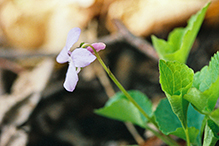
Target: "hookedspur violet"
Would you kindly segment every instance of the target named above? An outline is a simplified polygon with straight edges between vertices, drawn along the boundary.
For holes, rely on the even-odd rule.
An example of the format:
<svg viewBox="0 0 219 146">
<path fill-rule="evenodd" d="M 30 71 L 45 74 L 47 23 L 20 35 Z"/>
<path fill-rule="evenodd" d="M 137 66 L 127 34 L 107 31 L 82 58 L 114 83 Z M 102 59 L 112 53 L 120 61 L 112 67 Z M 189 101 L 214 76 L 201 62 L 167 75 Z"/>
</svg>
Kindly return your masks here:
<svg viewBox="0 0 219 146">
<path fill-rule="evenodd" d="M 57 57 L 56 60 L 59 63 L 64 63 L 69 62 L 69 66 L 67 71 L 65 81 L 63 86 L 67 91 L 72 92 L 75 88 L 78 81 L 78 73 L 79 73 L 81 68 L 87 66 L 91 63 L 96 59 L 96 56 L 95 56 L 92 48 L 91 47 L 83 48 L 77 48 L 71 52 L 70 50 L 73 45 L 78 41 L 81 32 L 80 28 L 76 28 L 78 27 L 71 29 L 68 34 L 66 44 L 64 48 L 62 50 Z M 104 43 L 94 43 L 90 45 L 97 51 L 97 52 L 106 48 Z"/>
</svg>

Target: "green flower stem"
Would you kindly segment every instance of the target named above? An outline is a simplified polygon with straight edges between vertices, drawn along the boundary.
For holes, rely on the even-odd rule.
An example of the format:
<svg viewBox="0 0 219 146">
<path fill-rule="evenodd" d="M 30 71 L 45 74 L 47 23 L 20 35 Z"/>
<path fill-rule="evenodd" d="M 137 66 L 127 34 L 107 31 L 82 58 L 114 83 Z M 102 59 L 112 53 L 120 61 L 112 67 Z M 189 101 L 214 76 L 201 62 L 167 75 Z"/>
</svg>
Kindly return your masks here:
<svg viewBox="0 0 219 146">
<path fill-rule="evenodd" d="M 124 94 L 128 99 L 131 102 L 135 105 L 138 109 L 148 120 L 148 121 L 152 123 L 158 128 L 158 127 L 154 120 L 153 121 L 151 117 L 149 117 L 149 116 L 138 104 L 130 95 L 124 88 L 112 73 L 110 70 L 105 64 L 99 55 L 93 47 L 93 46 L 87 44 L 83 44 L 85 45 L 82 45 L 82 47 L 88 47 L 88 46 L 92 48 L 94 52 L 95 55 L 102 66 L 109 76 L 117 86 Z M 161 135 L 160 133 L 154 130 L 148 126 L 146 124 L 146 129 L 150 130 L 152 132 L 158 137 L 161 139 L 167 144 L 171 146 L 178 146 L 178 144 L 172 139 L 170 137 Z"/>
<path fill-rule="evenodd" d="M 83 47 L 84 47 L 88 46 L 92 48 L 95 54 L 95 55 L 100 63 L 103 67 L 105 71 L 106 71 L 109 76 L 117 86 L 124 94 L 128 99 L 130 101 L 137 107 L 135 108 L 139 108 L 138 109 L 148 120 L 149 121 L 153 123 L 153 124 L 157 126 L 157 125 L 149 116 L 138 104 L 129 94 L 119 82 L 116 78 L 112 73 L 110 70 L 105 64 L 99 55 L 93 47 L 94 46 L 88 45 L 83 45 Z"/>
<path fill-rule="evenodd" d="M 190 141 L 189 136 L 188 127 L 184 128 L 184 129 L 186 137 L 187 146 L 190 146 Z"/>
</svg>

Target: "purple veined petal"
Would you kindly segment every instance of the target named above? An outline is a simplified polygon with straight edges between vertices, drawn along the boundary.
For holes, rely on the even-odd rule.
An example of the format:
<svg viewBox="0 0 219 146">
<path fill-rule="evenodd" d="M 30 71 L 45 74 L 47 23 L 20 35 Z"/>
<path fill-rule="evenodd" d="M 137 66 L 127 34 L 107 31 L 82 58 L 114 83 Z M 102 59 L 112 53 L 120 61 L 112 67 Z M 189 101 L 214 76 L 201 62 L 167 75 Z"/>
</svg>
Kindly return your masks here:
<svg viewBox="0 0 219 146">
<path fill-rule="evenodd" d="M 68 62 L 69 59 L 68 50 L 65 46 L 58 55 L 56 59 L 57 62 L 59 63 L 63 63 Z"/>
<path fill-rule="evenodd" d="M 70 62 L 69 65 L 66 75 L 65 81 L 63 86 L 64 86 L 65 89 L 70 92 L 74 92 L 73 91 L 75 88 L 78 81 L 78 76 L 76 70 L 76 69 L 73 63 Z"/>
<path fill-rule="evenodd" d="M 93 43 L 91 44 L 98 53 L 99 51 L 105 49 L 106 45 L 104 43 L 100 42 L 98 43 Z M 87 51 L 88 50 L 92 53 L 94 53 L 93 49 L 91 47 L 87 47 Z"/>
<path fill-rule="evenodd" d="M 75 67 L 84 67 L 88 65 L 93 62 L 96 58 L 96 56 L 91 53 L 91 52 L 86 49 L 82 48 L 78 48 L 74 50 L 71 55 L 72 59 L 74 63 Z"/>
<path fill-rule="evenodd" d="M 76 27 L 72 29 L 68 32 L 68 34 L 66 43 L 66 47 L 69 51 L 71 47 L 78 41 L 81 31 L 81 29 L 77 27 Z"/>
</svg>

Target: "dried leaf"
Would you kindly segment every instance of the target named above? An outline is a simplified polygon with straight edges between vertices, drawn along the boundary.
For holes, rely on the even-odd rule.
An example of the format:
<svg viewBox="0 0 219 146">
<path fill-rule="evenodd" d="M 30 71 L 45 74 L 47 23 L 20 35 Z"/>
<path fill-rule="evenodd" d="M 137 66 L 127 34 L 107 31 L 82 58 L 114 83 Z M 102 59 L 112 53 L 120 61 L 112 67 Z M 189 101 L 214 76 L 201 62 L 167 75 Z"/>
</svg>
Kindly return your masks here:
<svg viewBox="0 0 219 146">
<path fill-rule="evenodd" d="M 165 30 L 166 31 L 170 30 L 173 26 L 178 25 L 187 21 L 188 18 L 202 8 L 207 2 L 207 0 L 161 0 L 163 1 L 157 0 L 132 0 L 128 1 L 124 0 L 120 0 L 122 1 L 117 1 L 111 4 L 109 8 L 108 17 L 109 20 L 107 24 L 109 29 L 113 31 L 114 29 L 111 23 L 112 18 L 113 19 L 120 19 L 131 32 L 136 35 L 140 36 L 144 35 L 144 36 L 161 31 Z"/>
</svg>

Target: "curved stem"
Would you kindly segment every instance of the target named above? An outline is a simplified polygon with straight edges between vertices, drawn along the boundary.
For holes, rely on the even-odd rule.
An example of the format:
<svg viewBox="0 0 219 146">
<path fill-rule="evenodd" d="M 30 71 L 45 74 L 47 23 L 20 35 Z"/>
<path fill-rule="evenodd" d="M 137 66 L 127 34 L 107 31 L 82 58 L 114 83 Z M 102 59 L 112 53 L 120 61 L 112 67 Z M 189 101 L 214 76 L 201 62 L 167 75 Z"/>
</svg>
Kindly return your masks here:
<svg viewBox="0 0 219 146">
<path fill-rule="evenodd" d="M 105 64 L 99 55 L 96 51 L 93 46 L 87 44 L 83 44 L 85 45 L 82 45 L 82 47 L 88 47 L 88 46 L 92 48 L 94 52 L 95 55 L 102 66 L 109 76 L 117 86 L 119 88 L 132 104 L 134 104 L 135 107 L 146 117 L 149 122 L 153 123 L 156 127 L 157 128 L 158 128 L 157 123 L 142 109 L 139 105 L 130 95 L 120 83 L 112 73 L 110 70 Z M 167 136 L 162 135 L 158 132 L 151 128 L 146 124 L 146 129 L 150 130 L 152 132 L 158 137 L 164 141 L 166 143 L 171 146 L 178 146 L 178 145 L 174 140 Z"/>
<path fill-rule="evenodd" d="M 95 54 L 95 55 L 100 63 L 103 67 L 105 71 L 106 71 L 109 76 L 117 86 L 124 94 L 128 99 L 131 102 L 136 106 L 136 109 L 137 107 L 139 111 L 147 118 L 150 123 L 151 121 L 154 125 L 158 126 L 157 125 L 152 119 L 138 104 L 130 95 L 120 83 L 112 73 L 110 70 L 105 64 L 99 55 L 93 47 L 94 46 L 89 45 L 88 46 L 92 48 Z M 86 46 L 88 45 L 85 45 L 82 47 Z"/>
</svg>

